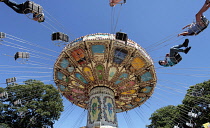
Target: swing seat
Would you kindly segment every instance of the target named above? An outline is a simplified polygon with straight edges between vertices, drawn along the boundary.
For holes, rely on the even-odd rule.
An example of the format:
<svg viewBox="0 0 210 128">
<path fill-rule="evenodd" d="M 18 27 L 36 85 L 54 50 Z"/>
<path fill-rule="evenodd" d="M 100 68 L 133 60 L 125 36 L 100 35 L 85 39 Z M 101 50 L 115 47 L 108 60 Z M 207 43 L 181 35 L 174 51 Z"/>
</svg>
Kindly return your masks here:
<svg viewBox="0 0 210 128">
<path fill-rule="evenodd" d="M 52 36 L 52 41 L 59 40 L 66 42 L 69 42 L 69 38 L 68 35 L 64 34 L 60 32 L 55 32 L 57 33 L 53 33 Z"/>
<path fill-rule="evenodd" d="M 14 57 L 16 61 L 18 58 L 29 58 L 29 53 L 27 52 L 17 52 Z"/>
<path fill-rule="evenodd" d="M 13 102 L 15 103 L 12 104 L 16 105 L 20 105 L 21 103 L 21 99 L 19 99 Z"/>
<path fill-rule="evenodd" d="M 208 27 L 209 23 L 209 21 L 204 15 L 201 19 L 202 21 L 205 25 L 206 26 L 202 28 L 201 31 L 197 32 L 196 35 L 197 35 L 201 32 Z"/>
<path fill-rule="evenodd" d="M 178 64 L 182 59 L 181 55 L 177 52 L 174 54 L 175 61 L 176 59 L 176 64 Z"/>
<path fill-rule="evenodd" d="M 6 79 L 6 83 L 8 83 L 6 84 L 16 82 L 16 77 L 14 77 Z"/>
<path fill-rule="evenodd" d="M 186 122 L 186 125 L 190 127 L 193 127 L 193 124 L 188 122 Z"/>
<path fill-rule="evenodd" d="M 34 13 L 38 13 L 39 14 L 43 12 L 43 9 L 41 5 L 40 7 L 40 5 L 35 3 L 31 1 L 26 1 L 24 4 L 25 11 L 23 12 L 28 13 L 26 12 Z"/>
<path fill-rule="evenodd" d="M 0 38 L 5 38 L 6 36 L 6 34 L 2 32 L 0 32 Z"/>
<path fill-rule="evenodd" d="M 174 126 L 174 128 L 180 128 L 178 126 Z"/>
<path fill-rule="evenodd" d="M 128 38 L 127 34 L 126 33 L 118 32 L 116 34 L 116 39 L 121 40 L 127 42 Z"/>
<path fill-rule="evenodd" d="M 0 93 L 0 99 L 8 99 L 8 93 L 7 92 L 4 92 Z"/>
</svg>

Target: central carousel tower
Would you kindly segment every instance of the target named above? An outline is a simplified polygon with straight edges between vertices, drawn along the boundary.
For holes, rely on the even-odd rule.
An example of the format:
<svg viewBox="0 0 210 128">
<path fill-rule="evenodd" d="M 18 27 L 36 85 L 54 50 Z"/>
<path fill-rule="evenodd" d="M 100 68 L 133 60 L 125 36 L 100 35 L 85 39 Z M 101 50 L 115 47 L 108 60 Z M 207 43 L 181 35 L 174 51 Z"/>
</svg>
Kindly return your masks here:
<svg viewBox="0 0 210 128">
<path fill-rule="evenodd" d="M 123 40 L 125 39 L 120 38 L 113 34 L 103 33 L 97 33 L 80 37 L 69 43 L 62 51 L 54 65 L 54 80 L 59 90 L 69 101 L 78 106 L 87 110 L 88 110 L 88 117 L 87 124 L 84 128 L 118 128 L 118 125 L 116 113 L 118 113 L 131 110 L 143 104 L 152 94 L 157 80 L 153 62 L 151 58 L 141 46 L 129 39 Z"/>
</svg>

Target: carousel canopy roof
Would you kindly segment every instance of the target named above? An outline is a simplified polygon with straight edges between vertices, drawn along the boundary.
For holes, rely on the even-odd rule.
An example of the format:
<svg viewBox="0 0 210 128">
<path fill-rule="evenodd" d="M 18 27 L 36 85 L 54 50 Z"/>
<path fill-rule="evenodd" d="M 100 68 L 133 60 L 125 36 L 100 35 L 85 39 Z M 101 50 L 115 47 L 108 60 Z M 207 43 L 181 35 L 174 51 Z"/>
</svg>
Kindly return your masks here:
<svg viewBox="0 0 210 128">
<path fill-rule="evenodd" d="M 97 33 L 84 36 L 76 39 L 67 45 L 63 50 L 55 63 L 54 68 L 54 80 L 60 91 L 68 100 L 80 107 L 87 109 L 89 100 L 89 94 L 91 89 L 98 86 L 104 86 L 109 88 L 113 90 L 115 96 L 116 110 L 118 112 L 128 111 L 129 110 L 139 106 L 145 102 L 152 94 L 157 80 L 153 62 L 151 58 L 142 47 L 133 41 L 128 39 L 127 41 L 121 40 L 116 38 L 114 34 L 102 33 Z"/>
</svg>

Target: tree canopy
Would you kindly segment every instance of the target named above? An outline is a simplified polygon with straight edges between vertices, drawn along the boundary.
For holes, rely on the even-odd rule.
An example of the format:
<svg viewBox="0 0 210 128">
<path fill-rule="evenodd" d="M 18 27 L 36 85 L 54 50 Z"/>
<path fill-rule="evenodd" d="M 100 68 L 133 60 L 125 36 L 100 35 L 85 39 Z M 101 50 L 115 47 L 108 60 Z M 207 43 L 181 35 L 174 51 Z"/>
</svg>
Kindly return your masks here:
<svg viewBox="0 0 210 128">
<path fill-rule="evenodd" d="M 23 85 L 9 85 L 8 87 L 4 88 L 0 88 L 0 94 L 4 94 L 8 95 L 6 96 L 1 95 L 0 110 L 0 125 L 7 125 L 8 127 L 15 128 L 31 128 L 52 127 L 53 125 L 55 120 L 58 120 L 63 110 L 63 106 L 61 97 L 57 89 L 52 85 L 44 84 L 43 82 L 36 80 L 26 80 Z"/>
<path fill-rule="evenodd" d="M 149 128 L 169 128 L 173 127 L 174 124 L 172 123 L 176 121 L 174 120 L 177 120 L 178 113 L 177 108 L 176 106 L 170 105 L 169 106 L 163 107 L 157 110 L 153 113 L 149 119 L 151 120 L 151 124 L 146 126 Z"/>
<path fill-rule="evenodd" d="M 187 122 L 192 124 L 194 128 L 198 128 L 203 126 L 202 125 L 210 121 L 210 80 L 192 86 L 188 89 L 186 94 L 182 102 L 183 103 L 176 106 L 168 105 L 170 106 L 163 107 L 155 111 L 150 117 L 151 123 L 152 124 L 146 126 L 149 128 L 171 128 L 179 124 L 179 127 L 189 128 L 186 124 Z"/>
</svg>

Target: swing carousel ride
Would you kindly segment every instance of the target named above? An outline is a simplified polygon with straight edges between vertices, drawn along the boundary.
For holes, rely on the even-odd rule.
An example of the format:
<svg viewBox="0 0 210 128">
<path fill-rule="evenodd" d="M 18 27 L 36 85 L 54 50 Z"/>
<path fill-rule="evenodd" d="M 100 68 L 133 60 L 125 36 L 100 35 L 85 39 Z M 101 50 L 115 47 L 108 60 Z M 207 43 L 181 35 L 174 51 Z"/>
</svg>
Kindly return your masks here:
<svg viewBox="0 0 210 128">
<path fill-rule="evenodd" d="M 145 43 L 140 44 L 132 40 L 137 40 L 140 31 L 145 35 L 155 36 L 150 41 L 146 40 L 145 42 L 156 41 L 157 38 L 168 33 L 157 33 L 153 35 L 147 31 L 148 27 L 143 28 L 145 24 L 153 24 L 153 17 L 158 15 L 149 12 L 145 12 L 144 17 L 151 15 L 147 21 L 142 20 L 140 24 L 142 28 L 137 30 L 136 25 L 133 26 L 127 22 L 131 22 L 131 18 L 125 18 L 124 22 L 131 26 L 133 32 L 131 36 L 136 39 L 128 39 L 127 34 L 120 31 L 116 33 L 116 29 L 118 22 L 121 9 L 127 0 L 110 0 L 110 5 L 112 9 L 111 14 L 111 32 L 107 33 L 84 34 L 80 34 L 86 30 L 93 29 L 94 31 L 89 33 L 94 33 L 96 28 L 92 26 L 100 22 L 96 21 L 90 25 L 83 24 L 79 24 L 80 20 L 85 22 L 94 14 L 93 18 L 98 15 L 97 9 L 105 8 L 101 5 L 94 10 L 90 10 L 89 16 L 78 17 L 82 19 L 75 21 L 81 26 L 77 27 L 81 37 L 75 39 L 67 32 L 63 33 L 63 26 L 44 9 L 40 5 L 30 2 L 27 8 L 32 12 L 41 13 L 45 12 L 46 20 L 40 24 L 52 32 L 51 41 L 55 45 L 44 43 L 39 43 L 35 44 L 0 31 L 0 42 L 1 46 L 9 46 L 10 50 L 4 49 L 1 50 L 2 55 L 6 55 L 15 59 L 16 63 L 12 62 L 15 66 L 0 65 L 1 68 L 16 68 L 17 62 L 28 66 L 20 66 L 14 71 L 8 71 L 8 75 L 3 77 L 11 78 L 6 80 L 7 85 L 11 83 L 16 85 L 14 82 L 19 79 L 38 78 L 50 80 L 55 83 L 59 91 L 73 106 L 77 106 L 83 110 L 88 110 L 86 126 L 81 128 L 117 128 L 122 127 L 118 124 L 117 113 L 124 113 L 129 114 L 130 110 L 134 110 L 139 117 L 146 118 L 150 118 L 143 115 L 139 115 L 139 113 L 149 113 L 154 112 L 158 107 L 162 107 L 178 101 L 173 99 L 181 99 L 183 95 L 176 97 L 177 93 L 183 93 L 181 89 L 186 90 L 186 85 L 182 86 L 178 83 L 165 80 L 168 79 L 176 80 L 168 77 L 168 73 L 174 75 L 170 71 L 180 74 L 185 70 L 182 66 L 187 62 L 188 58 L 177 66 L 181 69 L 181 73 L 177 71 L 174 71 L 174 67 L 170 69 L 155 67 L 155 63 L 161 58 L 156 56 L 165 54 L 169 48 L 162 48 L 168 45 L 177 41 L 172 40 L 178 35 L 173 35 L 163 39 L 163 41 L 151 44 L 147 48 Z M 39 26 L 34 23 L 33 29 L 24 29 L 24 32 L 28 34 L 28 38 L 30 37 L 29 33 L 39 34 L 43 36 L 42 40 L 49 41 L 49 37 L 45 40 L 46 31 L 38 30 Z M 154 25 L 154 30 L 161 30 L 166 23 L 174 21 L 173 16 L 170 20 L 165 13 L 164 20 L 160 18 L 160 25 Z M 11 28 L 17 27 L 19 29 L 31 27 L 29 23 L 22 26 L 24 21 L 22 18 L 19 26 L 12 21 Z M 194 84 L 191 78 L 183 79 L 183 76 L 176 76 L 177 79 Z M 136 112 L 142 108 L 139 107 L 147 105 L 146 108 L 154 107 L 154 109 L 148 110 L 143 109 L 143 112 Z M 156 70 L 162 70 L 166 75 L 162 77 L 160 74 L 156 75 Z M 134 128 L 131 123 L 128 116 L 126 122 L 129 128 Z M 150 56 L 147 52 L 151 53 L 155 50 L 159 50 L 161 47 L 161 51 Z M 29 19 L 33 19 L 33 13 L 25 14 Z M 102 30 L 107 29 L 107 23 L 96 26 L 103 26 Z M 64 7 L 74 9 L 75 5 L 72 4 Z M 132 14 L 136 17 L 139 13 L 135 10 Z M 157 76 L 159 77 L 158 82 L 162 80 L 163 84 L 157 84 Z M 81 5 L 85 10 L 90 9 L 85 5 Z M 119 9 L 119 14 L 116 15 L 115 8 Z M 11 50 L 12 48 L 18 48 L 20 51 L 15 50 L 15 52 Z M 78 14 L 71 14 L 77 19 Z M 44 76 L 43 73 L 49 73 L 49 76 Z M 16 54 L 14 56 L 10 55 L 12 51 Z M 203 67 L 207 67 L 206 63 L 202 63 Z M 21 76 L 14 77 L 13 74 L 18 74 Z M 157 9 L 162 14 L 164 10 Z M 154 104 L 148 105 L 148 100 Z M 145 8 L 138 8 L 141 12 Z M 110 16 L 110 14 L 107 14 L 102 17 Z M 2 21 L 5 25 L 8 21 Z M 197 62 L 191 63 L 197 66 Z M 196 82 L 204 81 L 196 79 Z M 134 8 L 131 4 L 129 9 Z M 80 117 L 83 118 L 84 114 L 82 113 Z M 143 125 L 149 124 L 145 121 Z M 17 35 L 22 36 L 18 31 Z M 189 75 L 194 74 L 189 71 Z M 36 77 L 35 73 L 40 73 Z M 176 91 L 172 95 L 171 91 Z M 159 105 L 159 101 L 164 101 Z M 145 1 L 148 5 L 151 3 Z M 69 21 L 65 24 L 69 25 Z M 82 4 L 77 2 L 77 5 Z M 101 28 L 96 31 L 101 31 Z M 56 45 L 56 48 L 51 47 Z M 59 47 L 61 51 L 58 52 Z M 81 15 L 85 13 L 83 11 Z M 172 96 L 166 96 L 167 94 Z M 28 75 L 23 75 L 25 73 Z M 62 118 L 61 120 L 66 120 Z"/>
<path fill-rule="evenodd" d="M 88 120 L 87 127 L 90 128 L 104 126 L 111 126 L 115 128 L 118 126 L 116 115 L 118 113 L 130 110 L 141 105 L 152 95 L 156 82 L 156 75 L 152 59 L 140 45 L 129 39 L 125 41 L 123 40 L 126 34 L 122 33 L 113 34 L 101 33 L 97 33 L 84 36 L 77 39 L 68 44 L 63 50 L 56 61 L 54 68 L 54 80 L 60 91 L 68 100 L 78 106 L 88 110 Z"/>
</svg>

